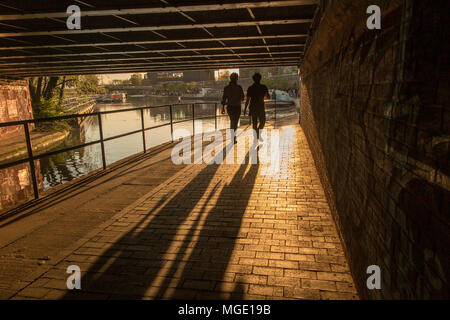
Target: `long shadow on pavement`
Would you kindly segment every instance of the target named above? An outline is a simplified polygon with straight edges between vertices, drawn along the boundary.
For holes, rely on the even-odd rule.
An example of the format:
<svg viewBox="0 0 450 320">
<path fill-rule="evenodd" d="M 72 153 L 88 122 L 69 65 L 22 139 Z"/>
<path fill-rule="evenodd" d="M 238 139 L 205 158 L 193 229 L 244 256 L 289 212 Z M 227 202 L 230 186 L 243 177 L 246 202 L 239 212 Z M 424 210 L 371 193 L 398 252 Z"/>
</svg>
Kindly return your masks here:
<svg viewBox="0 0 450 320">
<path fill-rule="evenodd" d="M 145 217 L 153 215 L 149 223 L 143 216 L 139 223 L 121 237 L 102 254 L 87 271 L 83 273 L 82 281 L 84 292 L 105 293 L 111 298 L 126 298 L 137 299 L 147 296 L 156 298 L 191 299 L 202 293 L 209 292 L 208 297 L 221 299 L 223 290 L 223 281 L 233 281 L 225 276 L 241 225 L 243 216 L 249 200 L 257 175 L 259 165 L 248 164 L 248 153 L 245 162 L 239 168 L 230 183 L 222 188 L 217 201 L 210 210 L 209 200 L 217 193 L 220 181 L 210 189 L 210 184 L 220 166 L 215 164 L 207 166 L 169 200 L 163 197 Z M 235 289 L 228 290 L 232 298 L 239 299 L 243 294 L 243 287 L 236 282 Z M 68 291 L 62 299 L 77 298 L 77 291 Z M 198 214 L 191 214 L 201 200 L 203 204 Z M 235 200 L 233 206 L 229 207 L 230 200 Z M 224 155 L 228 145 L 220 152 Z M 169 216 L 174 219 L 167 222 Z M 179 230 L 185 231 L 180 236 Z"/>
</svg>

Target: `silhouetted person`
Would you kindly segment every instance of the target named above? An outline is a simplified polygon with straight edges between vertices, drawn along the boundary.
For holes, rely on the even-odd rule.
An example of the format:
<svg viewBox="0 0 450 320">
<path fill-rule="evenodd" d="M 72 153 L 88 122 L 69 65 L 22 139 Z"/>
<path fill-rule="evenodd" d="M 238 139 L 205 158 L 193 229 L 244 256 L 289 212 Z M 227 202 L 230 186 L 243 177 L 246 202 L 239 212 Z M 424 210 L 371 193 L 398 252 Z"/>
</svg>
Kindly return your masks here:
<svg viewBox="0 0 450 320">
<path fill-rule="evenodd" d="M 264 127 L 266 119 L 264 102 L 264 98 L 270 98 L 269 94 L 268 89 L 265 85 L 260 84 L 261 79 L 262 77 L 260 73 L 255 73 L 252 78 L 253 78 L 254 84 L 249 87 L 247 91 L 247 98 L 245 103 L 244 116 L 247 111 L 247 107 L 249 106 L 250 115 L 252 120 L 253 128 L 255 130 L 258 140 L 260 137 L 260 132 Z"/>
<path fill-rule="evenodd" d="M 241 113 L 241 104 L 244 99 L 244 94 L 243 90 L 241 86 L 237 84 L 238 76 L 237 72 L 230 75 L 230 82 L 224 89 L 222 100 L 222 114 L 226 113 L 225 112 L 225 105 L 227 105 L 227 111 L 230 118 L 230 127 L 233 131 L 232 130 L 232 135 L 234 139 L 234 143 L 238 143 L 237 142 L 235 134 L 238 124 Z"/>
</svg>

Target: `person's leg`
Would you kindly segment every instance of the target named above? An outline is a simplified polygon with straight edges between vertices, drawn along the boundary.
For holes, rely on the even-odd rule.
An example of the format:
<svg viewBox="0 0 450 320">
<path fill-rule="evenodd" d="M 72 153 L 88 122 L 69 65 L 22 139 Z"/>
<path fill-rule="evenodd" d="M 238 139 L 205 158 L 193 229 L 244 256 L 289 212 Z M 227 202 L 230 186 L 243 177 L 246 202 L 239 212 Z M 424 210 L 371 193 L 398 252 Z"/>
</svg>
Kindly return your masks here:
<svg viewBox="0 0 450 320">
<path fill-rule="evenodd" d="M 230 129 L 232 129 L 233 123 L 232 112 L 229 106 L 227 106 L 227 113 L 229 117 L 230 123 Z"/>
<path fill-rule="evenodd" d="M 230 129 L 234 129 L 235 124 L 234 121 L 235 117 L 234 116 L 234 110 L 229 106 L 228 105 L 227 112 L 229 116 L 230 122 Z"/>
<path fill-rule="evenodd" d="M 236 132 L 238 125 L 239 117 L 240 115 L 238 110 L 235 110 L 233 113 L 233 137 L 234 143 L 237 143 Z"/>
<path fill-rule="evenodd" d="M 229 108 L 230 126 L 231 131 L 232 129 L 232 139 L 236 142 L 235 132 L 236 132 L 239 120 L 240 114 L 240 107 L 236 107 L 232 108 Z"/>
<path fill-rule="evenodd" d="M 236 130 L 237 126 L 237 122 L 236 115 L 237 114 L 233 113 L 231 114 L 230 115 L 230 129 L 235 130 Z"/>
<path fill-rule="evenodd" d="M 239 122 L 239 120 L 241 112 L 240 106 L 238 107 L 236 107 L 236 109 L 234 113 L 234 129 L 236 130 L 238 126 Z"/>
<path fill-rule="evenodd" d="M 263 110 L 258 110 L 256 113 L 259 124 L 255 130 L 257 131 L 257 135 L 258 139 L 262 140 L 261 135 L 261 131 L 264 127 L 266 119 L 265 115 L 265 111 Z"/>
<path fill-rule="evenodd" d="M 266 121 L 266 115 L 265 110 L 261 110 L 259 116 L 259 128 L 260 130 L 263 129 Z"/>
<path fill-rule="evenodd" d="M 258 116 L 257 112 L 253 111 L 252 110 L 251 117 L 252 121 L 252 125 L 253 129 L 256 134 L 256 137 L 259 138 L 258 131 Z"/>
<path fill-rule="evenodd" d="M 241 115 L 241 106 L 238 106 L 236 112 L 236 117 L 235 122 L 236 120 L 235 124 L 236 122 L 236 131 L 239 124 L 239 120 Z M 237 143 L 236 136 L 235 138 L 235 143 Z"/>
</svg>

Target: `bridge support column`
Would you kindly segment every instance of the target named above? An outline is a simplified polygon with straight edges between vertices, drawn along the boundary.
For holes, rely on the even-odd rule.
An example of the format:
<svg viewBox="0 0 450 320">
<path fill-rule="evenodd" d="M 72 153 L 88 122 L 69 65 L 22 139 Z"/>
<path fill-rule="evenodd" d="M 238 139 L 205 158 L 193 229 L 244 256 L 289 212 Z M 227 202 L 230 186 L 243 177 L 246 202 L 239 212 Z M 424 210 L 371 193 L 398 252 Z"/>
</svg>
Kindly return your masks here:
<svg viewBox="0 0 450 320">
<path fill-rule="evenodd" d="M 15 166 L 0 170 L 0 210 L 24 201 L 31 200 L 34 196 L 30 167 L 26 162 Z M 28 85 L 26 81 L 0 81 L 0 123 L 32 119 L 33 117 L 30 97 Z M 18 125 L 16 126 L 0 127 L 0 161 L 6 162 L 11 155 L 11 146 L 4 144 L 17 136 L 18 143 L 25 143 L 24 132 L 24 125 Z M 37 162 L 37 167 L 39 170 L 39 163 Z M 34 126 L 30 125 L 30 129 Z"/>
</svg>

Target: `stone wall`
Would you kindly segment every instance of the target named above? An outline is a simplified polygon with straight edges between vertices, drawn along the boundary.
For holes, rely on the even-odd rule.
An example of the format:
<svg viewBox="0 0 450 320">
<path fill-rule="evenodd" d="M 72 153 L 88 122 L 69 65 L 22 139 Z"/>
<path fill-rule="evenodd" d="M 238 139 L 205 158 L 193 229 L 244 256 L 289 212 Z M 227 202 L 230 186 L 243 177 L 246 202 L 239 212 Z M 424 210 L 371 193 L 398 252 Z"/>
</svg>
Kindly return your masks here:
<svg viewBox="0 0 450 320">
<path fill-rule="evenodd" d="M 10 207 L 29 200 L 33 198 L 33 190 L 28 163 L 19 165 L 1 170 L 0 171 L 0 211 Z M 0 81 L 0 122 L 7 122 L 31 119 L 33 118 L 28 85 L 26 81 Z M 24 131 L 23 126 L 19 126 L 0 127 L 0 150 L 1 152 L 2 142 L 6 139 L 18 135 L 24 136 Z M 39 172 L 39 160 L 34 163 L 37 167 L 36 172 Z M 31 130 L 34 125 L 30 125 Z"/>
<path fill-rule="evenodd" d="M 449 150 L 450 134 L 449 73 L 450 67 L 448 55 L 450 42 L 448 34 L 449 0 L 370 1 L 382 7 L 382 29 L 373 31 L 366 28 L 366 1 L 329 1 L 300 69 L 302 80 L 301 86 L 302 106 L 301 123 L 307 136 L 342 239 L 361 298 L 449 298 L 450 258 L 450 218 L 450 185 Z M 366 283 L 368 276 L 366 270 L 369 265 L 377 265 L 381 267 L 382 290 L 367 290 Z"/>
<path fill-rule="evenodd" d="M 23 81 L 6 83 L 4 82 L 0 83 L 0 122 L 6 122 L 31 119 L 33 117 L 32 112 L 30 95 L 27 83 Z M 23 126 L 11 126 L 0 128 L 0 138 L 5 138 L 19 134 L 23 134 Z"/>
</svg>

